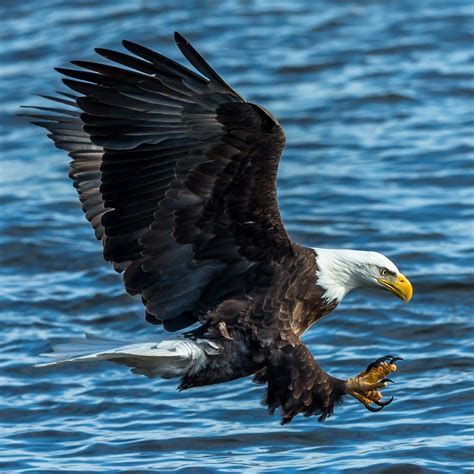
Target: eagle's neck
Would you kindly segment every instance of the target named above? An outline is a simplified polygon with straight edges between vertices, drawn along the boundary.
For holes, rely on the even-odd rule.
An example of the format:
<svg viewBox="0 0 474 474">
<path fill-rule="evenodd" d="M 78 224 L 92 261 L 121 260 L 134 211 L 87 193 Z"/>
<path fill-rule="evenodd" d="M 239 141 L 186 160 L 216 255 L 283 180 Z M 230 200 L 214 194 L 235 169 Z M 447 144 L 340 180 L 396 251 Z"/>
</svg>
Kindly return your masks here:
<svg viewBox="0 0 474 474">
<path fill-rule="evenodd" d="M 341 302 L 344 297 L 352 290 L 359 287 L 368 286 L 367 277 L 364 271 L 366 256 L 369 252 L 343 249 L 328 249 L 314 248 L 316 255 L 316 261 L 318 269 L 316 274 L 317 278 L 317 284 L 325 290 L 323 297 L 327 300 Z"/>
</svg>

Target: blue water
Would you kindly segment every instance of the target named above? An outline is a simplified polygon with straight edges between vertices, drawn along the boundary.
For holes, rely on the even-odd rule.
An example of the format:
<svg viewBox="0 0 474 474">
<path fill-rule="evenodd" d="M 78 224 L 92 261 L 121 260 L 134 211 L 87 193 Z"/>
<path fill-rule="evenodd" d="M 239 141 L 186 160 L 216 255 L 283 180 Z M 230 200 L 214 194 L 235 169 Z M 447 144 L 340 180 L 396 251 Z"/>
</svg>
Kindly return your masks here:
<svg viewBox="0 0 474 474">
<path fill-rule="evenodd" d="M 1 87 L 0 292 L 0 470 L 7 472 L 238 472 L 459 473 L 474 469 L 473 310 L 474 4 L 470 1 L 218 1 L 64 1 L 2 0 L 0 38 Z M 93 46 L 119 48 L 123 37 L 140 42 L 182 61 L 171 40 L 174 29 L 188 36 L 232 86 L 247 98 L 271 110 L 286 129 L 287 145 L 278 179 L 281 207 L 287 228 L 296 240 L 312 245 L 379 250 L 388 255 L 413 282 L 416 293 L 408 306 L 384 293 L 362 291 L 350 295 L 338 310 L 307 333 L 304 339 L 324 368 L 340 378 L 356 374 L 370 361 L 389 352 L 406 358 L 395 375 L 394 403 L 379 414 L 370 413 L 354 400 L 347 400 L 325 424 L 299 417 L 284 428 L 259 405 L 264 389 L 245 380 L 178 394 L 173 381 L 150 380 L 129 373 L 125 367 L 104 364 L 41 369 L 32 367 L 49 348 L 47 339 L 60 340 L 89 331 L 107 337 L 146 339 L 161 331 L 145 323 L 140 302 L 124 293 L 120 276 L 102 261 L 100 247 L 84 219 L 67 174 L 68 158 L 50 143 L 43 132 L 16 118 L 19 104 L 41 103 L 32 94 L 53 92 L 60 84 L 53 67 L 66 65 L 69 59 L 93 59 Z"/>
</svg>

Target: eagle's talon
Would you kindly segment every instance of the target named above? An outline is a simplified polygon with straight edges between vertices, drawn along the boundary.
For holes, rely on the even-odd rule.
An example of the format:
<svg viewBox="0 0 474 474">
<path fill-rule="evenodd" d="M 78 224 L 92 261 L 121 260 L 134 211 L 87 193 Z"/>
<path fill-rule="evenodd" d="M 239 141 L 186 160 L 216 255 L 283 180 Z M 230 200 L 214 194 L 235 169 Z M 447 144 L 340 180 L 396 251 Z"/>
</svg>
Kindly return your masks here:
<svg viewBox="0 0 474 474">
<path fill-rule="evenodd" d="M 376 408 L 372 407 L 369 405 L 364 405 L 366 409 L 372 412 L 378 412 L 380 411 L 385 407 L 383 406 Z"/>
<path fill-rule="evenodd" d="M 376 400 L 373 400 L 373 403 L 378 406 L 383 408 L 384 407 L 389 405 L 393 402 L 394 398 L 393 395 L 389 400 L 385 402 L 381 402 Z"/>
<path fill-rule="evenodd" d="M 382 357 L 371 363 L 367 366 L 366 371 L 367 372 L 374 368 L 378 366 L 383 362 L 385 362 L 391 359 L 393 360 L 396 359 L 394 356 L 390 355 L 386 355 Z"/>
<path fill-rule="evenodd" d="M 228 331 L 228 329 L 226 324 L 224 321 L 220 321 L 217 325 L 218 330 L 223 338 L 227 339 L 228 340 L 233 340 Z"/>
<path fill-rule="evenodd" d="M 374 362 L 368 365 L 367 369 L 355 377 L 349 379 L 346 383 L 347 393 L 354 397 L 366 407 L 369 411 L 376 412 L 381 410 L 392 403 L 394 398 L 392 397 L 386 402 L 381 402 L 382 396 L 381 389 L 387 387 L 389 383 L 396 383 L 386 376 L 396 371 L 397 367 L 394 362 L 404 359 L 390 355 L 387 355 L 378 359 Z"/>
</svg>

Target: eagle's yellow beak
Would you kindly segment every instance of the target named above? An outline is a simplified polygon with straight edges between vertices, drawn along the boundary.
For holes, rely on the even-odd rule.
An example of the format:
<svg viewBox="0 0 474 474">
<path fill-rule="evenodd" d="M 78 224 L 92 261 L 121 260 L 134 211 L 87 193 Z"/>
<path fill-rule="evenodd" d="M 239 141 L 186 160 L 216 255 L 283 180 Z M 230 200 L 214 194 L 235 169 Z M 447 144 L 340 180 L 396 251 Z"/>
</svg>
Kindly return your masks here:
<svg viewBox="0 0 474 474">
<path fill-rule="evenodd" d="M 400 274 L 395 281 L 392 281 L 381 278 L 377 279 L 379 283 L 392 293 L 406 302 L 410 301 L 413 294 L 413 288 L 411 284 L 407 278 L 402 274 Z"/>
</svg>

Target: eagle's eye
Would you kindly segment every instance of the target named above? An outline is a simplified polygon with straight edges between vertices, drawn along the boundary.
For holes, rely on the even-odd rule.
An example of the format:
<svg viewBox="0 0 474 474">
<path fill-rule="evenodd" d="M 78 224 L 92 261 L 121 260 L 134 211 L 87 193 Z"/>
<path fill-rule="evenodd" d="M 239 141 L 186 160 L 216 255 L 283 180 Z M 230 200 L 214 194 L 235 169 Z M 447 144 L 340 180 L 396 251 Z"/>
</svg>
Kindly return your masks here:
<svg viewBox="0 0 474 474">
<path fill-rule="evenodd" d="M 390 273 L 389 272 L 386 268 L 382 268 L 381 270 L 380 268 L 380 275 L 382 276 L 386 276 Z"/>
</svg>

